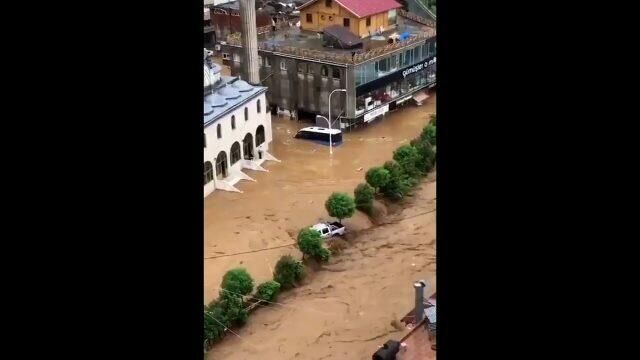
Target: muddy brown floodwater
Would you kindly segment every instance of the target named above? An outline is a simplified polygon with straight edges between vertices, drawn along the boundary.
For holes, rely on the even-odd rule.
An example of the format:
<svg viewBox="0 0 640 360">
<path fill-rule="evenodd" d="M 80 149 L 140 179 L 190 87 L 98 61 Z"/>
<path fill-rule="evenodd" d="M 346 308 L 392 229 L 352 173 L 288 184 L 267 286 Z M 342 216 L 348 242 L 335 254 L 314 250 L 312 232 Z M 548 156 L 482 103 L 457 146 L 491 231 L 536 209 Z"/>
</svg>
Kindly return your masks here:
<svg viewBox="0 0 640 360">
<path fill-rule="evenodd" d="M 349 230 L 360 233 L 353 244 L 340 255 L 332 259 L 326 270 L 311 274 L 306 284 L 281 295 L 279 300 L 283 305 L 258 309 L 238 332 L 242 340 L 230 334 L 207 354 L 207 359 L 370 359 L 377 346 L 388 338 L 403 336 L 390 323 L 401 317 L 413 307 L 413 280 L 427 279 L 435 291 L 435 181 L 431 179 L 423 182 L 403 210 L 389 217 L 392 221 L 387 225 L 373 226 L 369 218 L 358 212 L 351 218 L 342 221 Z M 263 165 L 269 173 L 245 170 L 256 182 L 242 181 L 236 185 L 244 194 L 216 191 L 205 199 L 204 302 L 208 303 L 218 296 L 220 280 L 227 270 L 239 266 L 247 268 L 257 284 L 272 278 L 272 268 L 282 255 L 291 254 L 299 258 L 300 254 L 293 244 L 299 229 L 322 220 L 329 220 L 323 203 L 333 190 L 353 194 L 354 187 L 364 180 L 364 173 L 369 167 L 379 165 L 391 159 L 393 150 L 417 136 L 435 110 L 436 95 L 433 91 L 422 106 L 408 106 L 367 127 L 343 134 L 343 144 L 330 156 L 328 147 L 292 138 L 297 130 L 310 124 L 277 117 L 272 117 L 273 139 L 270 152 L 282 163 L 268 162 Z"/>
</svg>

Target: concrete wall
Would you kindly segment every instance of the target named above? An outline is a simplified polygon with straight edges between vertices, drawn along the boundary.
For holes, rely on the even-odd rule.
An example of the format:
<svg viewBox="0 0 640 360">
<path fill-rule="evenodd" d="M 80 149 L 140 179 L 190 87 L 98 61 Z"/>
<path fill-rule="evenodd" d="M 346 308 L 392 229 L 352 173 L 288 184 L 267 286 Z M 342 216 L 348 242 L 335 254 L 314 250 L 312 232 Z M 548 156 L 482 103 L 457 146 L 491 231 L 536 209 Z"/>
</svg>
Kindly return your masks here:
<svg viewBox="0 0 640 360">
<path fill-rule="evenodd" d="M 247 133 L 251 133 L 253 137 L 254 152 L 253 156 L 258 159 L 257 148 L 255 144 L 256 136 L 256 131 L 259 125 L 263 125 L 265 129 L 265 143 L 261 146 L 267 151 L 272 140 L 271 116 L 270 116 L 266 97 L 264 93 L 249 101 L 224 117 L 205 128 L 204 132 L 206 139 L 206 146 L 204 149 L 204 162 L 208 161 L 212 163 L 215 176 L 216 164 L 216 157 L 220 151 L 225 151 L 227 159 L 227 174 L 242 169 L 242 160 L 245 156 L 243 146 L 243 139 Z M 241 151 L 241 160 L 231 166 L 231 148 L 235 141 L 239 142 Z M 210 194 L 215 188 L 215 179 L 204 186 L 204 196 Z M 219 140 L 217 137 L 217 125 L 221 124 L 222 136 Z M 246 106 L 248 109 L 249 114 L 247 122 L 244 119 L 244 110 Z M 232 114 L 235 116 L 235 120 L 236 128 L 232 130 L 231 121 Z M 261 112 L 257 113 L 257 103 L 260 99 L 261 107 Z"/>
<path fill-rule="evenodd" d="M 289 110 L 297 110 L 304 109 L 304 111 L 316 114 L 328 115 L 328 96 L 332 90 L 340 88 L 347 88 L 347 83 L 348 73 L 353 70 L 348 68 L 278 56 L 268 52 L 258 51 L 261 58 L 260 65 L 260 78 L 263 86 L 268 86 L 267 99 L 270 105 Z M 234 54 L 238 54 L 237 61 L 232 61 L 228 63 L 231 69 L 231 75 L 236 76 L 241 75 L 244 65 L 240 48 L 229 46 L 225 46 L 222 51 L 230 54 L 230 59 L 234 58 Z M 345 94 L 341 92 L 333 94 L 332 101 L 332 116 L 346 110 Z M 333 78 L 333 69 L 339 70 L 339 78 Z M 326 67 L 327 75 L 322 76 L 322 66 Z M 281 69 L 280 61 L 285 61 L 285 70 Z M 302 72 L 298 72 L 298 63 L 302 64 Z M 268 57 L 271 66 L 265 65 Z"/>
</svg>

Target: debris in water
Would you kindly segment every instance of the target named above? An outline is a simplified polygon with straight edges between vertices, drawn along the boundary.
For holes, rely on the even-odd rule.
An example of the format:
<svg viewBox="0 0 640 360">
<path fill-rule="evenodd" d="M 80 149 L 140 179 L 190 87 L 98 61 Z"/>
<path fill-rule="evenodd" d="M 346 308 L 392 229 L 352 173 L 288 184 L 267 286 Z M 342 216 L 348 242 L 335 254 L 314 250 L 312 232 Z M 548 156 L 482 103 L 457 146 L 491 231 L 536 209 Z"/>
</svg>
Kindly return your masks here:
<svg viewBox="0 0 640 360">
<path fill-rule="evenodd" d="M 412 263 L 411 266 L 413 266 L 413 267 L 417 265 L 414 263 Z"/>
<path fill-rule="evenodd" d="M 357 171 L 359 172 L 363 170 L 363 167 L 361 167 L 356 170 Z"/>
</svg>

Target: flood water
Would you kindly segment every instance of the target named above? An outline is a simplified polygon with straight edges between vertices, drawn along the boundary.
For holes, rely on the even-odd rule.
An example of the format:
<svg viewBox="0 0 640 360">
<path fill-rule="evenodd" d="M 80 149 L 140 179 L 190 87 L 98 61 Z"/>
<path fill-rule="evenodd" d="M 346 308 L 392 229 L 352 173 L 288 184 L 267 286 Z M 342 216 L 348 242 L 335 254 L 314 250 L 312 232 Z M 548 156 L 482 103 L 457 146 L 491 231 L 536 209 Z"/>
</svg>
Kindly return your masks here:
<svg viewBox="0 0 640 360">
<path fill-rule="evenodd" d="M 435 291 L 435 231 L 436 181 L 433 172 L 404 202 L 399 212 L 389 215 L 387 224 L 375 226 L 360 212 L 343 221 L 349 231 L 357 232 L 357 236 L 341 254 L 332 258 L 322 271 L 311 271 L 301 286 L 280 295 L 279 304 L 259 309 L 251 314 L 246 325 L 227 336 L 205 355 L 206 359 L 244 360 L 249 359 L 370 359 L 379 346 L 390 339 L 398 340 L 409 331 L 398 326 L 398 320 L 413 308 L 414 298 L 413 282 L 422 278 L 428 282 L 427 296 Z M 330 157 L 329 147 L 293 138 L 297 130 L 310 124 L 272 117 L 273 139 L 270 152 L 283 162 L 267 162 L 263 165 L 269 172 L 246 171 L 256 182 L 242 181 L 235 186 L 245 193 L 217 191 L 205 199 L 204 219 L 205 227 L 205 271 L 204 298 L 205 304 L 217 297 L 222 276 L 229 269 L 239 266 L 247 268 L 257 284 L 272 278 L 272 269 L 281 255 L 291 254 L 300 259 L 300 253 L 292 244 L 299 229 L 329 218 L 323 204 L 332 191 L 352 193 L 356 185 L 364 180 L 365 170 L 391 159 L 393 150 L 417 136 L 435 110 L 436 94 L 431 92 L 431 97 L 420 107 L 413 105 L 386 115 L 385 119 L 369 126 L 343 134 L 343 142 Z"/>
<path fill-rule="evenodd" d="M 391 159 L 393 150 L 417 136 L 435 110 L 436 94 L 432 91 L 430 97 L 420 106 L 410 105 L 391 113 L 386 114 L 384 118 L 366 127 L 343 133 L 343 144 L 334 148 L 332 157 L 328 147 L 303 140 L 293 138 L 298 129 L 310 123 L 293 121 L 286 117 L 272 116 L 273 140 L 270 151 L 281 163 L 267 161 L 263 165 L 269 172 L 243 170 L 257 182 L 242 181 L 235 185 L 244 193 L 225 192 L 217 190 L 205 199 L 204 214 L 204 280 L 204 302 L 208 303 L 217 297 L 219 284 L 224 273 L 233 267 L 244 266 L 258 283 L 271 278 L 271 270 L 281 255 L 298 253 L 293 245 L 264 251 L 262 249 L 292 244 L 299 229 L 329 218 L 324 207 L 324 201 L 334 191 L 346 192 L 352 195 L 357 184 L 364 181 L 364 174 L 369 167 L 380 165 Z M 357 211 L 354 217 L 342 221 L 349 229 L 364 229 L 371 225 L 369 219 Z M 229 256 L 243 251 L 252 253 Z"/>
</svg>

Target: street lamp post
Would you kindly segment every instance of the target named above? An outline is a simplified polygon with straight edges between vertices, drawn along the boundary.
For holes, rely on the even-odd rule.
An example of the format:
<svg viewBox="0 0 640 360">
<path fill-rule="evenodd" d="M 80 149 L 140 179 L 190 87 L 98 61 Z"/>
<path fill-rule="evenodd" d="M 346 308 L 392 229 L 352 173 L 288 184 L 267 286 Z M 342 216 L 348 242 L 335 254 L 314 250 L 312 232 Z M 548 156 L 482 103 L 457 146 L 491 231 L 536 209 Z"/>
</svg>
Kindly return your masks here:
<svg viewBox="0 0 640 360">
<path fill-rule="evenodd" d="M 348 91 L 345 89 L 334 89 L 329 95 L 329 114 L 328 112 L 329 118 L 329 122 L 331 119 L 331 97 L 334 92 L 338 91 L 346 93 Z"/>
<path fill-rule="evenodd" d="M 332 156 L 332 145 L 331 124 L 329 120 L 325 117 L 321 115 L 316 115 L 316 118 L 321 118 L 328 122 L 329 130 L 329 137 L 330 153 Z"/>
</svg>

